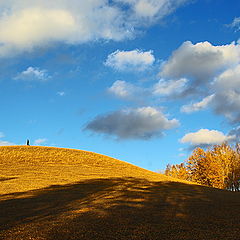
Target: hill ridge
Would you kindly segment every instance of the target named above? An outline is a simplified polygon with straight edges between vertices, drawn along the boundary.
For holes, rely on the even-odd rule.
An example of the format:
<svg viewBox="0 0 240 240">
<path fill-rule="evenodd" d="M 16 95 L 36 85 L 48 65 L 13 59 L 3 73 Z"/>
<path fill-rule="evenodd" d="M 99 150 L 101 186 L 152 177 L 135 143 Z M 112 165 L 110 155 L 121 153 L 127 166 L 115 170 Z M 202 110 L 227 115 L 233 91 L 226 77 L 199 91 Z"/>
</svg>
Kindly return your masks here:
<svg viewBox="0 0 240 240">
<path fill-rule="evenodd" d="M 7 181 L 2 181 L 0 188 L 0 194 L 15 192 L 24 191 L 46 187 L 53 184 L 69 184 L 83 180 L 99 178 L 126 177 L 144 178 L 150 181 L 173 181 L 189 183 L 189 182 L 180 180 L 147 170 L 124 161 L 97 153 L 93 152 L 75 149 L 62 148 L 38 146 L 5 146 L 0 148 L 0 179 L 10 179 Z"/>
</svg>

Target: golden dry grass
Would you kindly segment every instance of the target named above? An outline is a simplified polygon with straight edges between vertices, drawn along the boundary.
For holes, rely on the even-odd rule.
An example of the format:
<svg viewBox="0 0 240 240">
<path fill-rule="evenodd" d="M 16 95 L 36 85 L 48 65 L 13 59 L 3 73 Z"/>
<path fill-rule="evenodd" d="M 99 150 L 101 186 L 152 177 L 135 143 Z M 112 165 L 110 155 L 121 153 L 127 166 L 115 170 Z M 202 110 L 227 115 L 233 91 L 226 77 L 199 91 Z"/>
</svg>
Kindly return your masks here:
<svg viewBox="0 0 240 240">
<path fill-rule="evenodd" d="M 100 239 L 107 240 L 117 239 L 124 240 L 172 239 L 177 240 L 185 239 L 195 240 L 221 239 L 226 240 L 230 239 L 239 240 L 238 232 L 240 228 L 240 194 L 205 187 L 167 177 L 112 158 L 94 153 L 77 150 L 41 147 L 15 146 L 17 147 L 0 147 L 0 240 L 23 240 L 27 239 L 44 240 Z"/>
</svg>

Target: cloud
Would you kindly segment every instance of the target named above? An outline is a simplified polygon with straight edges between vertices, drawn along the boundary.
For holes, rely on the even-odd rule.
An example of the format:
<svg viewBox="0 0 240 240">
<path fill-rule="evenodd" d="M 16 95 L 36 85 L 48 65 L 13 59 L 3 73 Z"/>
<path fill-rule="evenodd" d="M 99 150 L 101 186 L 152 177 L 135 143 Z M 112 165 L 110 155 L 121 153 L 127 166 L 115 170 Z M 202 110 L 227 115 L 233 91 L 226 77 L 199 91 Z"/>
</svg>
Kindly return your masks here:
<svg viewBox="0 0 240 240">
<path fill-rule="evenodd" d="M 62 42 L 68 44 L 78 44 L 93 40 L 101 39 L 114 40 L 121 40 L 132 35 L 130 27 L 124 25 L 123 13 L 118 8 L 110 6 L 105 0 L 93 1 L 78 1 L 74 0 L 70 1 L 64 0 L 58 0 L 53 3 L 48 3 L 44 0 L 42 2 L 38 1 L 31 1 L 23 0 L 21 5 L 17 4 L 17 1 L 12 1 L 12 5 L 9 6 L 10 10 L 3 14 L 0 20 L 0 41 L 1 45 L 0 50 L 0 56 L 8 55 L 7 54 L 12 51 L 29 51 L 36 47 L 46 46 L 58 42 Z"/>
<path fill-rule="evenodd" d="M 200 129 L 199 131 L 186 134 L 180 141 L 182 143 L 191 143 L 189 144 L 195 147 L 198 146 L 207 146 L 216 144 L 220 144 L 226 141 L 230 141 L 236 138 L 234 137 L 236 136 L 227 136 L 225 135 L 221 132 L 216 130 Z"/>
<path fill-rule="evenodd" d="M 169 59 L 162 64 L 160 73 L 159 74 L 164 80 L 160 80 L 160 90 L 162 90 L 161 85 L 163 85 L 169 81 L 175 81 L 173 85 L 178 83 L 179 79 L 183 78 L 187 78 L 187 84 L 183 85 L 183 90 L 179 91 L 182 97 L 188 97 L 192 103 L 183 105 L 180 111 L 187 113 L 195 112 L 210 107 L 214 113 L 224 116 L 230 123 L 239 124 L 240 120 L 240 83 L 239 79 L 240 73 L 240 42 L 233 42 L 225 45 L 215 46 L 208 42 L 201 42 L 194 44 L 189 41 L 186 41 L 176 50 L 172 54 Z M 202 98 L 202 100 L 198 102 L 194 102 L 196 98 Z M 165 89 L 174 89 L 170 83 L 170 87 Z"/>
<path fill-rule="evenodd" d="M 9 146 L 16 145 L 14 143 L 0 139 L 0 146 Z M 2 132 L 0 132 L 0 138 L 4 138 L 5 136 L 6 135 Z"/>
<path fill-rule="evenodd" d="M 216 95 L 214 99 L 215 100 L 213 103 L 213 109 L 215 112 L 216 113 L 225 116 L 230 122 L 231 123 L 237 123 L 237 125 L 240 121 L 240 95 L 237 91 L 231 90 L 229 90 L 225 92 L 221 92 L 217 94 Z"/>
<path fill-rule="evenodd" d="M 7 142 L 9 141 L 0 140 L 0 146 L 11 146 L 16 144 L 9 142 Z"/>
<path fill-rule="evenodd" d="M 14 78 L 15 80 L 30 81 L 42 81 L 42 82 L 46 81 L 50 79 L 50 75 L 49 77 L 47 70 L 42 70 L 38 68 L 30 67 L 27 68 L 27 69 L 20 73 Z"/>
<path fill-rule="evenodd" d="M 143 95 L 147 94 L 147 89 L 141 88 L 133 84 L 129 83 L 125 81 L 118 80 L 113 83 L 113 84 L 107 91 L 111 94 L 119 98 L 127 100 L 135 100 L 141 97 L 143 97 Z"/>
<path fill-rule="evenodd" d="M 235 136 L 236 142 L 238 142 L 239 144 L 240 138 L 240 126 L 236 126 L 238 127 L 232 129 L 228 134 L 228 136 Z"/>
<path fill-rule="evenodd" d="M 61 97 L 66 95 L 67 94 L 63 91 L 59 91 L 58 93 L 57 91 L 57 95 L 61 96 Z"/>
<path fill-rule="evenodd" d="M 214 94 L 211 95 L 204 98 L 199 102 L 194 103 L 182 106 L 181 111 L 181 112 L 190 113 L 194 112 L 199 111 L 208 107 L 209 105 L 213 100 L 215 96 Z"/>
<path fill-rule="evenodd" d="M 142 101 L 142 100 L 146 101 L 146 99 L 150 99 L 155 97 L 164 96 L 169 96 L 179 94 L 185 89 L 187 80 L 186 79 L 172 80 L 167 80 L 161 79 L 158 83 L 153 85 L 154 86 L 146 87 L 140 87 L 134 84 L 125 81 L 119 80 L 115 81 L 111 87 L 106 90 L 112 95 L 119 98 L 126 100 L 138 100 Z"/>
<path fill-rule="evenodd" d="M 167 78 L 189 78 L 196 82 L 205 82 L 211 80 L 220 71 L 237 64 L 240 62 L 240 45 L 234 42 L 230 44 L 226 45 L 218 46 L 214 46 L 208 42 L 201 42 L 194 45 L 190 41 L 186 41 L 181 45 L 163 65 L 160 76 Z"/>
<path fill-rule="evenodd" d="M 240 119 L 240 83 L 239 79 L 240 73 L 240 64 L 235 67 L 231 68 L 228 69 L 218 76 L 215 79 L 213 83 L 213 87 L 216 91 L 213 103 L 213 108 L 216 113 L 219 114 L 223 115 L 232 122 L 237 123 L 239 123 Z"/>
<path fill-rule="evenodd" d="M 152 97 L 167 96 L 167 97 L 173 95 L 180 94 L 185 89 L 187 81 L 186 79 L 173 80 L 169 80 L 161 79 L 158 83 L 153 85 L 154 86 L 146 87 L 140 87 L 134 84 L 125 81 L 119 80 L 115 81 L 112 86 L 107 89 L 108 92 L 112 95 L 122 99 L 129 100 L 139 100 L 141 101 L 144 97 L 144 102 L 147 98 L 151 99 Z"/>
<path fill-rule="evenodd" d="M 138 96 L 144 94 L 150 98 L 158 96 L 165 97 L 165 100 L 177 96 L 185 100 L 187 96 L 189 103 L 182 106 L 180 110 L 185 113 L 190 113 L 210 108 L 218 115 L 222 115 L 232 124 L 240 124 L 240 83 L 239 79 L 240 73 L 240 42 L 234 42 L 225 45 L 215 46 L 208 42 L 202 42 L 194 44 L 189 41 L 182 44 L 177 50 L 173 52 L 170 58 L 162 64 L 160 73 L 159 74 L 161 78 L 158 83 L 154 84 L 152 87 L 140 88 L 124 81 L 117 81 L 107 90 L 115 96 L 126 99 L 133 99 L 134 96 Z M 118 55 L 119 51 L 112 54 L 113 58 Z M 197 102 L 196 99 L 202 99 Z"/>
<path fill-rule="evenodd" d="M 226 26 L 228 26 L 235 29 L 236 32 L 240 30 L 240 17 L 235 17 L 237 18 L 234 18 L 233 22 L 230 24 Z"/>
<path fill-rule="evenodd" d="M 167 15 L 173 11 L 178 7 L 188 1 L 184 0 L 117 0 L 120 2 L 127 3 L 131 6 L 135 17 L 144 18 L 146 22 L 146 20 L 148 20 L 152 21 L 156 19 L 161 18 Z"/>
<path fill-rule="evenodd" d="M 116 111 L 102 116 L 98 116 L 86 126 L 86 129 L 94 132 L 113 136 L 119 139 L 142 139 L 146 140 L 155 137 L 163 135 L 163 131 L 177 127 L 179 124 L 178 120 L 174 119 L 170 120 L 160 111 L 152 107 L 143 107 L 141 108 L 136 108 L 124 110 Z"/>
<path fill-rule="evenodd" d="M 36 139 L 34 142 L 34 145 L 40 145 L 48 141 L 47 140 L 46 138 L 38 138 L 40 139 Z"/>
<path fill-rule="evenodd" d="M 60 41 L 65 39 L 66 35 L 70 35 L 77 28 L 74 18 L 71 13 L 65 10 L 59 9 L 46 9 L 38 7 L 32 7 L 30 8 L 22 9 L 7 16 L 2 17 L 0 21 L 0 41 L 5 48 L 9 48 L 13 46 L 16 49 L 30 49 L 35 46 L 38 46 L 47 41 Z"/>
<path fill-rule="evenodd" d="M 12 55 L 24 51 L 30 51 L 37 47 L 48 46 L 59 42 L 67 44 L 81 44 L 89 41 L 104 40 L 112 40 L 117 41 L 134 37 L 136 33 L 140 29 L 161 19 L 168 15 L 186 2 L 190 2 L 190 0 L 117 0 L 110 1 L 102 0 L 81 1 L 77 0 L 60 0 L 52 1 L 44 0 L 40 1 L 24 0 L 21 1 L 15 0 L 9 1 L 0 1 L 0 57 Z"/>
<path fill-rule="evenodd" d="M 153 86 L 153 94 L 158 95 L 170 95 L 182 92 L 185 88 L 186 87 L 187 79 L 183 78 L 176 80 L 167 80 L 163 79 L 159 80 L 159 82 Z"/>
<path fill-rule="evenodd" d="M 213 84 L 215 89 L 216 87 L 217 91 L 223 91 L 236 89 L 236 90 L 240 88 L 240 83 L 239 79 L 240 73 L 240 64 L 237 65 L 231 68 L 228 68 L 227 70 L 223 72 L 215 78 Z"/>
<path fill-rule="evenodd" d="M 122 71 L 135 70 L 139 71 L 143 71 L 154 63 L 155 59 L 152 53 L 152 51 L 148 51 L 144 52 L 140 50 L 136 49 L 137 50 L 127 51 L 122 51 L 118 50 L 108 55 L 107 59 L 104 64 L 117 70 Z"/>
</svg>

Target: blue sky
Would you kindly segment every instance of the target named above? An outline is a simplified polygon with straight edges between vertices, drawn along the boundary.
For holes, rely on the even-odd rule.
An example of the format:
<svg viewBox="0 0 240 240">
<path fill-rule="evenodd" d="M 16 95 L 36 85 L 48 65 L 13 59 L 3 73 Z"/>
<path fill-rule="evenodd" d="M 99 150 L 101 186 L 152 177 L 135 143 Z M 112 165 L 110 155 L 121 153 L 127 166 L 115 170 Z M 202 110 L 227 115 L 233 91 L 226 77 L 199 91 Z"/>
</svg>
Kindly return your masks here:
<svg viewBox="0 0 240 240">
<path fill-rule="evenodd" d="M 0 145 L 14 145 L 25 144 L 27 137 L 32 145 L 54 146 L 81 149 L 100 153 L 123 160 L 153 171 L 164 169 L 167 163 L 180 163 L 190 154 L 192 149 L 198 146 L 209 146 L 227 141 L 234 143 L 239 140 L 240 132 L 240 18 L 240 0 L 91 0 L 87 1 L 67 0 L 46 1 L 14 0 L 0 1 L 0 93 L 1 107 L 0 130 Z"/>
</svg>

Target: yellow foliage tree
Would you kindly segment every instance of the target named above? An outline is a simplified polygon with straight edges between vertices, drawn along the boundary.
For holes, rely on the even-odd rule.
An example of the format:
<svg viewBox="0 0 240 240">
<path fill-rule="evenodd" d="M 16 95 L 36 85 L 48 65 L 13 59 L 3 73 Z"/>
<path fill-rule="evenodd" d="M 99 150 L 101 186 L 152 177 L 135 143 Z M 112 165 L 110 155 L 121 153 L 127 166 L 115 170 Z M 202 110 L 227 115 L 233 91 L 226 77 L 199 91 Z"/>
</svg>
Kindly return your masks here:
<svg viewBox="0 0 240 240">
<path fill-rule="evenodd" d="M 224 189 L 228 189 L 230 182 L 230 176 L 233 170 L 233 165 L 235 158 L 234 151 L 228 144 L 224 143 L 223 144 L 214 146 L 206 151 L 200 148 L 195 149 L 193 153 L 189 158 L 187 162 L 187 167 L 190 171 L 193 180 L 199 183 L 207 186 L 219 188 Z"/>
<path fill-rule="evenodd" d="M 187 158 L 186 164 L 172 165 L 168 165 L 165 174 L 171 176 L 179 178 L 193 181 L 206 186 L 218 188 L 223 189 L 228 189 L 234 191 L 240 191 L 240 144 L 237 144 L 235 148 L 232 147 L 226 143 L 220 145 L 216 145 L 209 149 L 205 150 L 201 148 L 196 148 L 188 159 Z"/>
<path fill-rule="evenodd" d="M 175 177 L 173 178 L 177 178 L 185 180 L 189 180 L 189 173 L 184 163 L 182 163 L 180 164 L 172 165 L 168 164 L 166 169 L 165 171 L 165 175 Z"/>
</svg>

